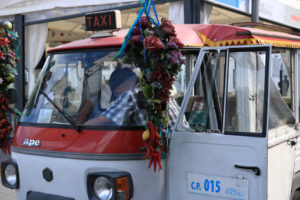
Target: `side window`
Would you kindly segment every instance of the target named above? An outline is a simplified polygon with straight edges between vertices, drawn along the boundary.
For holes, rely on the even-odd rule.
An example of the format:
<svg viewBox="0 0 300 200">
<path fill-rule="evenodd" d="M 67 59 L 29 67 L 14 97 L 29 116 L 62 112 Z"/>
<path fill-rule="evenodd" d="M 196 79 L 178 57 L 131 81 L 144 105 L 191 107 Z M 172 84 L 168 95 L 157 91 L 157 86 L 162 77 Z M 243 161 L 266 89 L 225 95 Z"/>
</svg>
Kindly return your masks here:
<svg viewBox="0 0 300 200">
<path fill-rule="evenodd" d="M 192 75 L 192 71 L 194 70 L 195 64 L 197 57 L 197 55 L 193 54 L 184 54 L 184 57 L 186 61 L 186 63 L 181 66 L 181 70 L 178 74 L 173 84 L 173 86 L 171 92 L 171 96 L 177 101 L 178 105 L 181 105 L 183 98 L 189 82 Z"/>
<path fill-rule="evenodd" d="M 266 98 L 267 94 L 267 88 L 265 84 L 269 84 L 266 79 L 269 74 L 266 65 L 269 67 L 270 47 L 252 47 L 246 48 L 234 47 L 232 48 L 221 48 L 217 50 L 213 50 L 210 48 L 202 50 L 199 55 L 200 62 L 197 68 L 197 74 L 193 74 L 192 83 L 189 87 L 189 93 L 185 94 L 189 98 L 185 99 L 183 125 L 186 119 L 190 128 L 196 132 L 215 132 L 229 134 L 243 134 L 257 136 L 264 135 L 266 126 L 266 106 L 268 102 Z M 285 116 L 277 119 L 282 122 L 290 119 L 284 109 L 277 109 L 285 112 Z M 270 82 L 270 93 L 272 93 L 272 84 Z M 270 96 L 270 105 L 272 101 L 272 94 Z M 273 98 L 274 102 L 280 102 Z M 270 110 L 270 117 L 272 115 Z"/>
<path fill-rule="evenodd" d="M 222 108 L 224 80 L 225 52 L 226 51 L 216 52 L 207 52 L 204 57 L 204 61 L 201 66 L 196 80 L 194 84 L 193 90 L 188 102 L 185 112 L 185 116 L 190 128 L 195 129 L 193 130 L 198 131 L 210 129 L 219 131 L 221 129 L 222 113 Z"/>
<path fill-rule="evenodd" d="M 292 110 L 293 101 L 292 103 L 293 96 L 292 89 L 292 68 L 290 58 L 290 50 L 274 50 L 271 55 L 272 61 L 272 71 L 270 85 L 270 94 L 269 117 L 269 129 L 275 128 L 287 124 L 291 124 L 295 123 L 295 119 Z"/>
<path fill-rule="evenodd" d="M 233 59 L 229 59 L 228 83 L 227 92 L 226 114 L 225 119 L 225 131 L 230 132 L 252 132 L 261 133 L 263 129 L 264 92 L 265 90 L 264 84 L 265 82 L 265 62 L 266 52 L 232 52 L 228 55 Z"/>
<path fill-rule="evenodd" d="M 266 65 L 268 61 L 267 51 L 254 48 L 254 50 L 235 48 L 232 48 L 219 51 L 206 51 L 199 55 L 203 57 L 198 74 L 195 74 L 193 85 L 190 91 L 189 98 L 186 102 L 184 114 L 185 118 L 188 123 L 190 128 L 197 132 L 201 131 L 212 130 L 228 134 L 245 133 L 258 134 L 262 134 L 266 125 L 265 119 L 266 87 Z M 279 65 L 274 70 L 270 70 L 269 94 L 269 129 L 275 128 L 283 125 L 295 123 L 295 119 L 291 110 L 292 101 L 291 74 L 291 66 L 287 66 L 288 61 L 282 61 L 289 58 L 278 58 L 279 55 L 275 53 L 271 58 L 278 59 L 277 63 L 273 63 L 273 65 Z M 227 74 L 225 78 L 225 70 Z"/>
<path fill-rule="evenodd" d="M 288 106 L 292 109 L 292 70 L 290 59 L 290 51 L 288 50 L 276 50 L 272 52 L 271 60 L 272 58 L 272 73 L 271 78 L 275 85 L 279 93 L 285 101 Z"/>
</svg>

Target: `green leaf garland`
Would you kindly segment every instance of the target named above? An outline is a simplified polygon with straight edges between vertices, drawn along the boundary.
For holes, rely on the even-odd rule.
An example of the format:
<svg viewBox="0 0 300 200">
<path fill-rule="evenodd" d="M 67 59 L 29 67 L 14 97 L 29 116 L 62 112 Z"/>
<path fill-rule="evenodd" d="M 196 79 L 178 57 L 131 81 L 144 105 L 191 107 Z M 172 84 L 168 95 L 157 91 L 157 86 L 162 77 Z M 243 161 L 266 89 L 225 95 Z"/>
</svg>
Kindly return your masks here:
<svg viewBox="0 0 300 200">
<path fill-rule="evenodd" d="M 9 152 L 9 134 L 12 129 L 12 127 L 8 119 L 9 113 L 13 113 L 19 115 L 21 114 L 17 109 L 13 108 L 13 109 L 9 108 L 7 100 L 8 90 L 11 84 L 15 83 L 15 75 L 17 75 L 16 64 L 19 60 L 16 54 L 18 50 L 19 44 L 19 39 L 17 34 L 9 30 L 12 26 L 10 22 L 5 22 L 2 28 L 4 33 L 0 38 L 0 146 L 5 154 Z"/>
</svg>

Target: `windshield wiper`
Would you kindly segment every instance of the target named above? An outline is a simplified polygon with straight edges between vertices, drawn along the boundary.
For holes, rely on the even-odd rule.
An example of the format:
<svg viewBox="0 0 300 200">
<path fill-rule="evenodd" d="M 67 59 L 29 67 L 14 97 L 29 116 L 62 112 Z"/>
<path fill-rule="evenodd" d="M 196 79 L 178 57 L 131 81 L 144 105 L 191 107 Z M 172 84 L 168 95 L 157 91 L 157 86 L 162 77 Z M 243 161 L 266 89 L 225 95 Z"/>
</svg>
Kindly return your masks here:
<svg viewBox="0 0 300 200">
<path fill-rule="evenodd" d="M 81 131 L 81 127 L 77 125 L 76 121 L 71 118 L 65 111 L 60 109 L 56 104 L 56 103 L 52 101 L 46 93 L 42 90 L 40 90 L 40 93 L 43 94 L 44 98 L 45 96 L 47 100 L 61 113 L 74 128 L 79 134 Z"/>
</svg>

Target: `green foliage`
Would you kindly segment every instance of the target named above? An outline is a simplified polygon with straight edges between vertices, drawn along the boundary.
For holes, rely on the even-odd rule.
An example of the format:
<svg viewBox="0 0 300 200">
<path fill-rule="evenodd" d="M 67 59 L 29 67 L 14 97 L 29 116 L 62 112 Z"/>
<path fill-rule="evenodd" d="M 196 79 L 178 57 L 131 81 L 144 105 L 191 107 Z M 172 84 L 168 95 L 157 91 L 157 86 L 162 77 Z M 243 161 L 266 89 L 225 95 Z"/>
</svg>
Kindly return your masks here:
<svg viewBox="0 0 300 200">
<path fill-rule="evenodd" d="M 123 58 L 123 62 L 136 65 L 141 68 L 140 86 L 146 101 L 146 107 L 148 115 L 148 119 L 152 121 L 159 128 L 159 122 L 168 121 L 168 116 L 160 114 L 166 109 L 166 106 L 161 106 L 167 104 L 172 86 L 172 84 L 181 68 L 181 64 L 185 63 L 179 48 L 184 46 L 176 36 L 175 29 L 170 20 L 162 19 L 162 25 L 153 27 L 151 26 L 147 17 L 143 17 L 140 21 L 141 25 L 137 24 L 134 28 L 131 36 L 125 49 L 125 54 Z"/>
<path fill-rule="evenodd" d="M 6 99 L 8 89 L 11 84 L 15 83 L 15 77 L 17 74 L 16 63 L 19 61 L 16 55 L 17 53 L 18 48 L 19 44 L 19 39 L 17 34 L 13 32 L 6 30 L 5 29 L 5 33 L 4 37 L 0 37 L 0 98 L 2 98 Z M 7 107 L 6 102 L 7 101 L 1 102 L 2 106 Z M 5 114 L 5 110 L 3 108 L 0 112 L 0 113 Z M 15 110 L 12 110 L 13 112 L 18 113 L 20 113 Z"/>
</svg>

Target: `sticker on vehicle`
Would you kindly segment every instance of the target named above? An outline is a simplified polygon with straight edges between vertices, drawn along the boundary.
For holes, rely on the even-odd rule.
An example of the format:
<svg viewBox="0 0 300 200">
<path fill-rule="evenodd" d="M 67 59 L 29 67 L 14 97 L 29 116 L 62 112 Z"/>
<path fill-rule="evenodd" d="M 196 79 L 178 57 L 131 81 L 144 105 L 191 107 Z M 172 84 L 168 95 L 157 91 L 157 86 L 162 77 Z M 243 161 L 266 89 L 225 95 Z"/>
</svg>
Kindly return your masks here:
<svg viewBox="0 0 300 200">
<path fill-rule="evenodd" d="M 188 173 L 187 176 L 187 184 L 188 192 L 191 193 L 196 193 L 209 196 L 222 197 L 227 199 L 242 200 L 248 200 L 249 183 L 248 179 L 233 178 L 213 176 L 197 174 L 192 173 Z"/>
</svg>

